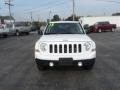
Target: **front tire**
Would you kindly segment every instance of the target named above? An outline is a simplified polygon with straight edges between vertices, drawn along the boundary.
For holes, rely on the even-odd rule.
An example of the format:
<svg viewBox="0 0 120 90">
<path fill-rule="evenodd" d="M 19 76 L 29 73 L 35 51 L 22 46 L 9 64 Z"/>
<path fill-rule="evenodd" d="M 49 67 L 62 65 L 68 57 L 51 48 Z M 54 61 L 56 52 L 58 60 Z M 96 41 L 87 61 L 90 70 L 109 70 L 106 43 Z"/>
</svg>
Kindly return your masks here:
<svg viewBox="0 0 120 90">
<path fill-rule="evenodd" d="M 103 31 L 100 29 L 97 31 L 100 33 Z"/>
<path fill-rule="evenodd" d="M 38 70 L 43 71 L 47 69 L 47 68 L 48 67 L 44 66 L 37 65 Z"/>
<path fill-rule="evenodd" d="M 4 33 L 3 38 L 7 38 L 8 36 L 9 35 L 5 34 Z"/>
<path fill-rule="evenodd" d="M 20 32 L 18 31 L 16 31 L 16 36 L 20 36 Z"/>
<path fill-rule="evenodd" d="M 31 33 L 27 32 L 24 34 L 28 35 Z"/>
<path fill-rule="evenodd" d="M 40 31 L 38 29 L 38 35 L 40 35 Z"/>
<path fill-rule="evenodd" d="M 95 59 L 92 60 L 92 61 L 88 63 L 88 65 L 83 66 L 85 70 L 92 70 L 94 66 L 95 62 Z"/>
<path fill-rule="evenodd" d="M 111 32 L 115 32 L 115 29 L 113 28 L 112 27 Z"/>
<path fill-rule="evenodd" d="M 43 71 L 47 69 L 47 66 L 42 65 L 38 64 L 40 63 L 36 61 L 36 63 L 38 70 Z"/>
</svg>

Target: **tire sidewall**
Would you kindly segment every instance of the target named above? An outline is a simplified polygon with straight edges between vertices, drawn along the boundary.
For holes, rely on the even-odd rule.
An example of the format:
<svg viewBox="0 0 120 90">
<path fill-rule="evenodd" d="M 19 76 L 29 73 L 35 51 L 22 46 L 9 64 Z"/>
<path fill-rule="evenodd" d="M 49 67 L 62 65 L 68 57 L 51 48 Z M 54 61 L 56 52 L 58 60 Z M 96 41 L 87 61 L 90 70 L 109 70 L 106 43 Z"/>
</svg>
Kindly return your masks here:
<svg viewBox="0 0 120 90">
<path fill-rule="evenodd" d="M 20 32 L 18 31 L 16 31 L 16 36 L 20 36 Z"/>
<path fill-rule="evenodd" d="M 115 32 L 115 29 L 113 27 L 111 31 L 114 32 Z"/>
<path fill-rule="evenodd" d="M 100 29 L 97 31 L 100 33 L 103 31 Z"/>
</svg>

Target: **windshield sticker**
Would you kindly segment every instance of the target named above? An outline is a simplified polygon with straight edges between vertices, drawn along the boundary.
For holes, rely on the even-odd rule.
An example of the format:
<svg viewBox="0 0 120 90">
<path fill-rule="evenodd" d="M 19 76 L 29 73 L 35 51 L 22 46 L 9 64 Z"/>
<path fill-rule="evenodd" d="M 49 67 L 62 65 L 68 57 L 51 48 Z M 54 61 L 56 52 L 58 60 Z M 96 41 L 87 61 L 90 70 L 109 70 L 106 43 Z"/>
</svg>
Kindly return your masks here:
<svg viewBox="0 0 120 90">
<path fill-rule="evenodd" d="M 49 23 L 48 27 L 51 28 L 54 26 L 54 23 Z"/>
</svg>

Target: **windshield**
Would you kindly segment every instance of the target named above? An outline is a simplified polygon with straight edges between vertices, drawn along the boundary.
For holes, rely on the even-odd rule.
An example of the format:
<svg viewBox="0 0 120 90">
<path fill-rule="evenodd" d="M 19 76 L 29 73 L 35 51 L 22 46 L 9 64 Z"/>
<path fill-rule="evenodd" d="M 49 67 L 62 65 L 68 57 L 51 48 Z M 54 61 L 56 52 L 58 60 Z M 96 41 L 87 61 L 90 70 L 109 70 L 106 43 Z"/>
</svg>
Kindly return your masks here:
<svg viewBox="0 0 120 90">
<path fill-rule="evenodd" d="M 105 21 L 107 22 L 99 22 L 96 24 L 104 25 L 105 24 L 109 24 L 109 22 Z"/>
<path fill-rule="evenodd" d="M 50 34 L 84 34 L 84 32 L 82 28 L 79 23 L 49 23 L 47 26 L 47 27 L 45 31 L 45 35 Z"/>
</svg>

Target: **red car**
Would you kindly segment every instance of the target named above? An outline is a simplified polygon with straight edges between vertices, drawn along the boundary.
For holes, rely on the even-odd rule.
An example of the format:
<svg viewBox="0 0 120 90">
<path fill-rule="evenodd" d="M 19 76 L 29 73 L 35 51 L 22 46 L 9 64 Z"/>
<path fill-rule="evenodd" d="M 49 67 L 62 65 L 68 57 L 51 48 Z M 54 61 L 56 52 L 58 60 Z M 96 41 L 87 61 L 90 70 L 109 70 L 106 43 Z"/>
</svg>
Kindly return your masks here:
<svg viewBox="0 0 120 90">
<path fill-rule="evenodd" d="M 109 31 L 113 31 L 111 32 L 115 31 L 116 27 L 116 24 L 111 24 L 107 21 L 105 22 L 98 22 L 95 24 L 91 26 L 90 27 L 90 32 L 98 32 Z"/>
</svg>

